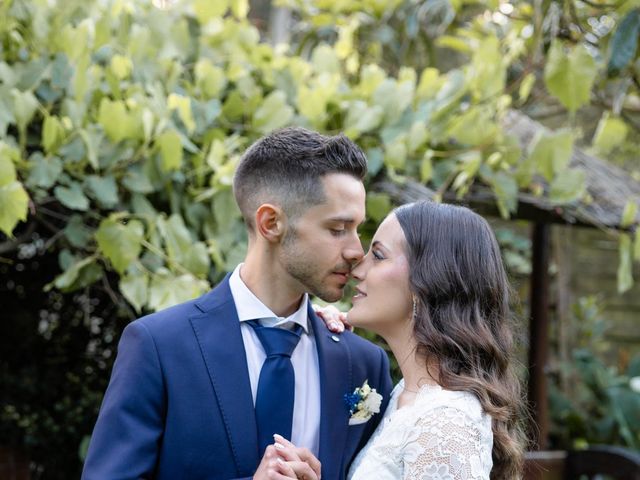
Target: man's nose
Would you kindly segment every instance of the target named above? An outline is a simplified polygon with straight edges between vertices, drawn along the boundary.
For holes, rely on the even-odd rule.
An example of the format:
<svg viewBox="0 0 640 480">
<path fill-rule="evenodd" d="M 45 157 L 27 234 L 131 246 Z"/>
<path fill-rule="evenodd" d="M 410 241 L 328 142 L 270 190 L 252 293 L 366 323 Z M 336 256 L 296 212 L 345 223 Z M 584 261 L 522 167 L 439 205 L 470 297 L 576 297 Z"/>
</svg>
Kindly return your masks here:
<svg viewBox="0 0 640 480">
<path fill-rule="evenodd" d="M 346 260 L 352 265 L 354 265 L 360 262 L 364 256 L 364 251 L 360 239 L 355 233 L 349 244 L 345 249 L 343 255 Z"/>
</svg>

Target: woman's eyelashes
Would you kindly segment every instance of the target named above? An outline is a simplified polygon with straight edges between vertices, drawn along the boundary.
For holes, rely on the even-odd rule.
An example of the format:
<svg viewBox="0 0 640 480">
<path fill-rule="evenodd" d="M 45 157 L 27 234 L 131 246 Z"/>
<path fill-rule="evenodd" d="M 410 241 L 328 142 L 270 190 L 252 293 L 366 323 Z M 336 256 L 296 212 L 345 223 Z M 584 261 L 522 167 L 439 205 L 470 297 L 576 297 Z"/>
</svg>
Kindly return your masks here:
<svg viewBox="0 0 640 480">
<path fill-rule="evenodd" d="M 380 252 L 374 249 L 370 251 L 371 252 L 375 260 L 383 260 L 385 259 L 384 255 Z"/>
</svg>

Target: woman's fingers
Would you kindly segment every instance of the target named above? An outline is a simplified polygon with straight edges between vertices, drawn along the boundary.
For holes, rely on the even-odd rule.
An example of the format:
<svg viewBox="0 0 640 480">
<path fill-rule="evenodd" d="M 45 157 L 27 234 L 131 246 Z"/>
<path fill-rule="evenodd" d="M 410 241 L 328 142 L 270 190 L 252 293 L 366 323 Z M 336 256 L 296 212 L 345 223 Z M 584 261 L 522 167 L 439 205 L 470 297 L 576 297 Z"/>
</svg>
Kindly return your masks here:
<svg viewBox="0 0 640 480">
<path fill-rule="evenodd" d="M 321 475 L 321 463 L 313 454 L 309 449 L 302 447 L 297 447 L 292 443 L 276 433 L 274 436 L 276 453 L 278 453 L 279 457 L 291 463 L 302 462 L 308 465 L 318 479 Z"/>
<path fill-rule="evenodd" d="M 296 446 L 291 442 L 284 437 L 278 434 L 274 434 L 273 437 L 276 443 L 278 443 L 286 447 L 296 448 Z"/>
<path fill-rule="evenodd" d="M 287 472 L 292 471 L 294 475 L 293 479 L 294 478 L 308 480 L 319 480 L 319 475 L 311 468 L 309 464 L 303 461 L 298 461 L 296 462 L 286 462 Z"/>
<path fill-rule="evenodd" d="M 348 318 L 348 313 L 344 312 L 340 312 L 340 319 L 345 329 L 352 332 L 354 331 L 354 326 L 349 323 Z"/>
<path fill-rule="evenodd" d="M 276 442 L 274 445 L 278 457 L 287 462 L 292 461 L 300 461 L 301 459 L 298 454 L 295 446 L 288 446 L 281 443 Z"/>
<path fill-rule="evenodd" d="M 345 327 L 344 323 L 346 319 L 346 315 L 341 312 L 333 305 L 328 305 L 323 307 L 313 304 L 313 307 L 316 313 L 323 321 L 329 330 L 335 333 L 341 333 L 344 331 Z"/>
<path fill-rule="evenodd" d="M 294 469 L 285 461 L 279 458 L 270 465 L 269 477 L 274 480 L 293 479 L 297 479 L 298 477 Z"/>
</svg>

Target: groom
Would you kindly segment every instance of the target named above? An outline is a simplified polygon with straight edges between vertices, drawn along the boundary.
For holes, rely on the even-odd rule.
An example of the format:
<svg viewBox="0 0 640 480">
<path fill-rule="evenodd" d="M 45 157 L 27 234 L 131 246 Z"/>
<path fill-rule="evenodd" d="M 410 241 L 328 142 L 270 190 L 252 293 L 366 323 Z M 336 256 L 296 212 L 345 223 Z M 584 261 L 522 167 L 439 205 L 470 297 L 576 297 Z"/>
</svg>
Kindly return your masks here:
<svg viewBox="0 0 640 480">
<path fill-rule="evenodd" d="M 301 128 L 286 128 L 256 141 L 243 156 L 234 179 L 234 193 L 248 229 L 249 244 L 245 261 L 210 292 L 197 299 L 145 317 L 127 325 L 120 341 L 118 354 L 89 447 L 82 478 L 88 480 L 139 479 L 203 479 L 264 478 L 266 459 L 262 458 L 273 433 L 282 434 L 300 447 L 306 447 L 322 462 L 322 477 L 328 480 L 343 479 L 350 462 L 374 430 L 383 412 L 361 425 L 349 425 L 349 410 L 343 398 L 366 381 L 383 396 L 383 411 L 391 388 L 387 356 L 381 349 L 349 332 L 338 335 L 328 332 L 309 306 L 308 292 L 330 302 L 340 300 L 351 268 L 364 256 L 356 229 L 364 219 L 366 160 L 362 151 L 344 136 L 327 137 Z M 287 338 L 288 353 L 274 352 L 271 337 Z"/>
</svg>

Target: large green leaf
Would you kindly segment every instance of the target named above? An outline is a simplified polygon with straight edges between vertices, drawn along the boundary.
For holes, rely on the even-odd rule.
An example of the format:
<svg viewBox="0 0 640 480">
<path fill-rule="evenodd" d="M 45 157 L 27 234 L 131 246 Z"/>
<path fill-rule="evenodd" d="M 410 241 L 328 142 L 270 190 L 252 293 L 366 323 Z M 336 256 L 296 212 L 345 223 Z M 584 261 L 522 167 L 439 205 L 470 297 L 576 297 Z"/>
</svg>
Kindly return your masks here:
<svg viewBox="0 0 640 480">
<path fill-rule="evenodd" d="M 77 214 L 73 214 L 63 230 L 67 239 L 71 245 L 77 248 L 85 248 L 93 236 L 91 230 L 85 225 L 81 216 Z"/>
<path fill-rule="evenodd" d="M 409 81 L 403 82 L 398 82 L 392 79 L 387 78 L 377 87 L 372 96 L 372 103 L 380 108 L 384 115 L 384 121 L 386 125 L 394 124 L 406 109 L 412 102 L 414 94 L 414 87 L 413 83 Z"/>
<path fill-rule="evenodd" d="M 584 46 L 579 45 L 568 51 L 562 42 L 555 40 L 550 49 L 545 67 L 544 75 L 545 83 L 550 93 L 554 95 L 569 111 L 574 112 L 579 108 L 589 102 L 592 88 L 597 72 L 597 66 L 594 59 Z"/>
<path fill-rule="evenodd" d="M 623 211 L 620 226 L 626 228 L 630 226 L 636 222 L 636 220 L 638 209 L 638 204 L 633 200 L 628 200 Z"/>
<path fill-rule="evenodd" d="M 61 122 L 54 116 L 48 116 L 44 119 L 42 138 L 42 143 L 46 152 L 51 153 L 61 144 L 64 139 L 65 131 Z"/>
<path fill-rule="evenodd" d="M 21 183 L 17 181 L 14 181 L 0 186 L 0 230 L 8 236 L 12 235 L 13 230 L 19 221 L 26 221 L 28 210 L 29 197 Z"/>
<path fill-rule="evenodd" d="M 190 99 L 187 97 L 175 94 L 170 94 L 167 100 L 168 107 L 173 110 L 177 111 L 180 119 L 185 127 L 190 134 L 195 130 L 196 126 L 193 116 Z"/>
<path fill-rule="evenodd" d="M 115 143 L 116 143 L 128 138 L 135 138 L 141 135 L 141 121 L 133 113 L 128 111 L 125 105 L 122 101 L 112 101 L 104 97 L 100 104 L 98 116 L 98 122 L 103 128 L 107 136 Z"/>
<path fill-rule="evenodd" d="M 11 184 L 17 180 L 17 176 L 15 167 L 13 161 L 16 157 L 16 150 L 1 142 L 0 143 L 0 186 L 3 186 Z"/>
<path fill-rule="evenodd" d="M 195 242 L 192 236 L 186 226 L 181 216 L 175 214 L 170 216 L 167 221 L 160 217 L 157 222 L 158 228 L 164 239 L 169 258 L 192 273 L 199 276 L 204 276 L 208 273 L 210 262 L 206 247 L 203 242 Z"/>
<path fill-rule="evenodd" d="M 133 220 L 126 225 L 112 217 L 103 220 L 95 234 L 98 246 L 101 252 L 108 258 L 115 269 L 120 274 L 124 273 L 132 262 L 137 259 L 142 249 L 142 242 L 144 238 L 144 228 L 140 222 Z"/>
<path fill-rule="evenodd" d="M 387 215 L 393 207 L 389 195 L 382 193 L 371 192 L 367 194 L 366 203 L 366 209 L 367 215 L 377 223 L 380 223 Z"/>
<path fill-rule="evenodd" d="M 498 128 L 492 117 L 491 113 L 488 109 L 478 107 L 470 109 L 453 119 L 449 132 L 452 139 L 465 146 L 477 146 L 487 144 L 495 140 L 498 133 Z"/>
<path fill-rule="evenodd" d="M 624 120 L 616 117 L 611 117 L 609 112 L 605 112 L 599 122 L 593 140 L 593 145 L 599 153 L 605 155 L 609 153 L 615 148 L 621 145 L 627 137 L 628 127 Z"/>
<path fill-rule="evenodd" d="M 474 49 L 472 61 L 469 74 L 471 88 L 478 99 L 485 99 L 494 96 L 499 95 L 504 89 L 506 78 L 506 63 L 502 52 L 500 43 L 497 37 L 491 35 L 481 41 L 479 45 Z"/>
<path fill-rule="evenodd" d="M 506 219 L 510 218 L 510 214 L 516 211 L 518 203 L 518 187 L 515 179 L 504 172 L 496 172 L 487 176 L 486 180 L 488 180 L 496 196 L 496 202 L 501 216 Z"/>
<path fill-rule="evenodd" d="M 4 137 L 8 126 L 9 125 L 15 122 L 15 116 L 13 112 L 13 102 L 12 97 L 10 91 L 7 87 L 0 85 L 0 136 Z"/>
<path fill-rule="evenodd" d="M 618 73 L 626 67 L 632 62 L 636 55 L 640 33 L 640 9 L 637 8 L 627 13 L 618 26 L 613 36 L 610 46 L 610 56 L 607 68 L 609 74 L 614 75 Z"/>
<path fill-rule="evenodd" d="M 332 47 L 326 44 L 319 44 L 313 51 L 311 60 L 315 70 L 319 72 L 336 73 L 340 73 L 340 62 L 336 53 Z"/>
<path fill-rule="evenodd" d="M 52 283 L 47 285 L 44 289 L 48 290 L 53 286 L 64 292 L 68 292 L 76 290 L 92 284 L 102 277 L 103 273 L 102 267 L 97 263 L 95 256 L 90 256 L 77 261 L 66 268 L 64 272 L 57 276 Z"/>
<path fill-rule="evenodd" d="M 148 293 L 149 279 L 147 273 L 140 273 L 138 274 L 133 274 L 122 277 L 119 284 L 119 288 L 123 295 L 135 309 L 139 314 L 142 308 L 147 304 L 148 298 Z"/>
<path fill-rule="evenodd" d="M 107 208 L 112 208 L 118 203 L 118 194 L 117 185 L 114 177 L 109 175 L 105 176 L 89 175 L 86 179 L 88 190 L 92 197 L 96 199 L 101 205 Z"/>
<path fill-rule="evenodd" d="M 218 97 L 226 85 L 225 73 L 223 69 L 213 65 L 208 59 L 202 59 L 197 62 L 195 67 L 196 83 L 205 97 L 210 98 Z"/>
<path fill-rule="evenodd" d="M 13 110 L 16 122 L 20 130 L 25 130 L 27 125 L 32 119 L 37 110 L 39 104 L 36 98 L 31 91 L 22 92 L 14 88 L 11 92 L 13 99 Z"/>
<path fill-rule="evenodd" d="M 585 180 L 586 178 L 585 170 L 577 169 L 569 169 L 556 176 L 550 186 L 549 193 L 549 199 L 553 202 L 559 204 L 567 204 L 578 200 L 582 198 L 586 190 Z"/>
<path fill-rule="evenodd" d="M 395 170 L 404 169 L 407 161 L 407 147 L 403 136 L 400 136 L 392 142 L 385 144 L 384 161 L 385 165 Z"/>
<path fill-rule="evenodd" d="M 111 70 L 117 78 L 121 80 L 129 77 L 133 69 L 133 64 L 130 58 L 126 57 L 122 55 L 116 54 L 111 58 L 110 67 Z"/>
<path fill-rule="evenodd" d="M 214 19 L 221 18 L 227 10 L 229 6 L 229 0 L 218 0 L 214 1 L 204 0 L 195 0 L 193 3 L 193 7 L 197 18 L 200 23 L 205 24 Z"/>
<path fill-rule="evenodd" d="M 174 130 L 167 130 L 160 135 L 156 140 L 156 144 L 160 150 L 162 170 L 166 171 L 178 170 L 182 165 L 183 151 L 180 135 Z"/>
<path fill-rule="evenodd" d="M 268 133 L 279 128 L 286 126 L 292 119 L 294 111 L 286 102 L 286 95 L 280 91 L 274 91 L 265 98 L 262 104 L 255 113 L 252 120 L 253 127 L 262 133 Z"/>
<path fill-rule="evenodd" d="M 31 163 L 31 169 L 26 183 L 31 186 L 37 186 L 43 188 L 49 188 L 53 186 L 59 177 L 63 170 L 63 165 L 61 160 L 57 157 L 44 157 L 40 152 L 36 152 L 28 159 Z"/>
<path fill-rule="evenodd" d="M 166 270 L 161 270 L 152 277 L 149 289 L 149 307 L 154 310 L 160 310 L 197 297 L 205 292 L 209 287 L 208 283 L 191 275 L 185 274 L 176 277 Z"/>
<path fill-rule="evenodd" d="M 80 185 L 76 182 L 72 182 L 70 186 L 67 187 L 59 185 L 55 187 L 54 192 L 55 197 L 65 206 L 73 210 L 84 211 L 88 210 L 89 206 L 89 200 L 85 195 Z"/>
<path fill-rule="evenodd" d="M 346 118 L 344 124 L 345 134 L 351 138 L 356 139 L 362 134 L 370 131 L 378 127 L 381 123 L 384 116 L 384 111 L 382 107 L 378 105 L 370 106 L 364 101 L 354 101 L 346 106 Z"/>
<path fill-rule="evenodd" d="M 622 233 L 619 239 L 619 261 L 617 275 L 618 292 L 623 293 L 629 290 L 633 284 L 632 268 L 633 254 L 630 234 Z"/>
<path fill-rule="evenodd" d="M 212 202 L 213 206 L 213 210 L 217 225 L 228 226 L 241 219 L 241 214 L 232 191 L 229 187 L 218 191 L 213 198 Z"/>
<path fill-rule="evenodd" d="M 536 171 L 540 173 L 550 182 L 557 173 L 563 171 L 569 164 L 571 158 L 573 147 L 573 136 L 571 132 L 567 130 L 561 130 L 554 133 L 543 133 L 537 136 L 532 145 L 529 157 L 529 161 L 534 167 Z"/>
</svg>

